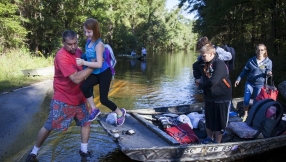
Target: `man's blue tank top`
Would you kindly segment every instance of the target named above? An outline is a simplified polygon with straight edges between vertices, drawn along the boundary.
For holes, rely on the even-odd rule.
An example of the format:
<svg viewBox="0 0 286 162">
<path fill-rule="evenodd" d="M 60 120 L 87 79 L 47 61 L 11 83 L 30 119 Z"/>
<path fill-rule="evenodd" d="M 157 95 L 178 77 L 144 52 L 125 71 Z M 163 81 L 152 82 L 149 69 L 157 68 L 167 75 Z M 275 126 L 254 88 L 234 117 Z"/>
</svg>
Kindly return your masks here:
<svg viewBox="0 0 286 162">
<path fill-rule="evenodd" d="M 90 60 L 95 59 L 96 61 L 96 54 L 95 47 L 98 43 L 99 41 L 100 43 L 101 39 L 96 40 L 93 44 L 92 47 L 88 47 L 88 46 L 91 41 L 89 39 L 87 42 L 85 46 L 86 52 L 86 57 L 88 62 L 93 62 Z M 105 60 L 102 64 L 102 67 L 100 68 L 95 68 L 92 73 L 94 74 L 98 74 L 104 71 L 108 68 L 109 68 L 109 66 Z M 104 54 L 103 55 L 104 57 Z"/>
</svg>

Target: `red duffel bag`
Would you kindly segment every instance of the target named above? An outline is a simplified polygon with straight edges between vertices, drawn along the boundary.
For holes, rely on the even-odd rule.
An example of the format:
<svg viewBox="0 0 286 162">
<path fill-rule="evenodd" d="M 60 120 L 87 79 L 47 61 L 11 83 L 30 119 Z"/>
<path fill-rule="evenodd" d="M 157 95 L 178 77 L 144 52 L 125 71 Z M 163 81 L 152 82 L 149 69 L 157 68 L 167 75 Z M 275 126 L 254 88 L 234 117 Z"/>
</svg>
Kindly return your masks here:
<svg viewBox="0 0 286 162">
<path fill-rule="evenodd" d="M 197 142 L 199 142 L 199 139 L 191 128 L 187 123 L 183 123 L 181 124 L 175 125 L 171 127 L 165 129 L 166 133 L 173 137 L 175 139 L 181 144 L 187 144 Z"/>
<path fill-rule="evenodd" d="M 268 76 L 267 76 L 265 80 L 265 84 L 261 89 L 260 93 L 257 95 L 256 100 L 258 101 L 263 100 L 268 98 L 271 99 L 276 100 L 278 95 L 278 91 L 273 82 L 273 76 Z M 267 81 L 269 77 L 271 78 L 271 82 L 269 86 L 267 83 Z"/>
</svg>

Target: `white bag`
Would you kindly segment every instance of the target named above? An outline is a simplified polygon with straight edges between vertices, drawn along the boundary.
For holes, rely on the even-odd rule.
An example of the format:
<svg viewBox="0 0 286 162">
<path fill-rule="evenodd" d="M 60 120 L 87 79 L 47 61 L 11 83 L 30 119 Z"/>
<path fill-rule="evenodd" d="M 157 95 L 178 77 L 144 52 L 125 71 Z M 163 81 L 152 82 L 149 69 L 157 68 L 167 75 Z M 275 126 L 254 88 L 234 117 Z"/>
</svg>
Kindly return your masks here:
<svg viewBox="0 0 286 162">
<path fill-rule="evenodd" d="M 198 128 L 198 126 L 199 120 L 204 118 L 204 114 L 200 114 L 197 112 L 193 112 L 191 113 L 190 113 L 187 115 L 189 118 L 193 126 L 193 128 Z"/>
<path fill-rule="evenodd" d="M 193 130 L 193 126 L 188 116 L 184 115 L 179 115 L 181 116 L 177 117 L 177 120 L 181 122 L 182 123 L 187 123 Z"/>
<path fill-rule="evenodd" d="M 106 120 L 107 123 L 112 125 L 115 124 L 116 124 L 117 118 L 117 114 L 114 112 L 112 112 L 108 114 Z"/>
</svg>

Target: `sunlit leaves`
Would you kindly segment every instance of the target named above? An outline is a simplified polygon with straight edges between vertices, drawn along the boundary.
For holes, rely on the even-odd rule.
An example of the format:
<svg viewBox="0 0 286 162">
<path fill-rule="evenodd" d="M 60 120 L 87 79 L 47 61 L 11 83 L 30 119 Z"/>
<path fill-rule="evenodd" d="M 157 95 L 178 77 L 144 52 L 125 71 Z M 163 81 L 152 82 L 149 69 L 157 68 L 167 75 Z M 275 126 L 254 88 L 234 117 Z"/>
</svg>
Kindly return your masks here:
<svg viewBox="0 0 286 162">
<path fill-rule="evenodd" d="M 128 53 L 134 49 L 138 51 L 144 46 L 154 49 L 158 49 L 173 48 L 171 49 L 182 48 L 187 49 L 186 44 L 193 44 L 193 38 L 186 35 L 193 35 L 191 32 L 192 27 L 190 21 L 180 15 L 180 10 L 176 7 L 171 11 L 166 11 L 165 6 L 166 0 L 140 0 L 136 1 L 132 0 L 17 0 L 12 4 L 7 0 L 0 4 L 0 22 L 1 36 L 0 41 L 4 48 L 11 46 L 19 46 L 20 43 L 27 44 L 32 53 L 37 54 L 39 51 L 46 56 L 52 56 L 61 46 L 61 33 L 65 30 L 70 29 L 75 31 L 79 34 L 80 42 L 82 48 L 86 40 L 82 29 L 82 23 L 88 18 L 95 18 L 100 22 L 102 37 L 103 41 L 112 45 L 116 53 L 121 52 Z"/>
<path fill-rule="evenodd" d="M 6 49 L 4 48 L 18 48 L 24 45 L 25 35 L 26 37 L 27 32 L 25 28 L 21 26 L 21 18 L 17 13 L 18 8 L 17 5 L 13 4 L 8 1 L 3 1 L 1 2 L 0 3 L 0 44 L 1 44 L 0 48 L 0 52 L 4 52 L 2 51 Z"/>
</svg>

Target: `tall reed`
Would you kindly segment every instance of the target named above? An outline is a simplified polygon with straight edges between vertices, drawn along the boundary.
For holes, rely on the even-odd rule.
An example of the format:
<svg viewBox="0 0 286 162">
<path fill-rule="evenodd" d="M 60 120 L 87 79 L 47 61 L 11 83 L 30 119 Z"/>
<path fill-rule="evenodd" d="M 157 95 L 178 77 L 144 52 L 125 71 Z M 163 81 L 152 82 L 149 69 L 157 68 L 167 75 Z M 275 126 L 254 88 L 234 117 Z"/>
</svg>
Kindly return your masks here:
<svg viewBox="0 0 286 162">
<path fill-rule="evenodd" d="M 36 77 L 30 76 L 31 77 L 24 76 L 21 70 L 26 69 L 42 68 L 44 67 L 53 66 L 53 57 L 50 57 L 46 58 L 42 56 L 34 56 L 29 53 L 28 50 L 22 49 L 12 49 L 0 55 L 0 92 L 12 90 L 13 89 L 22 87 L 30 84 L 48 79 L 52 79 L 53 76 L 34 76 Z"/>
</svg>

